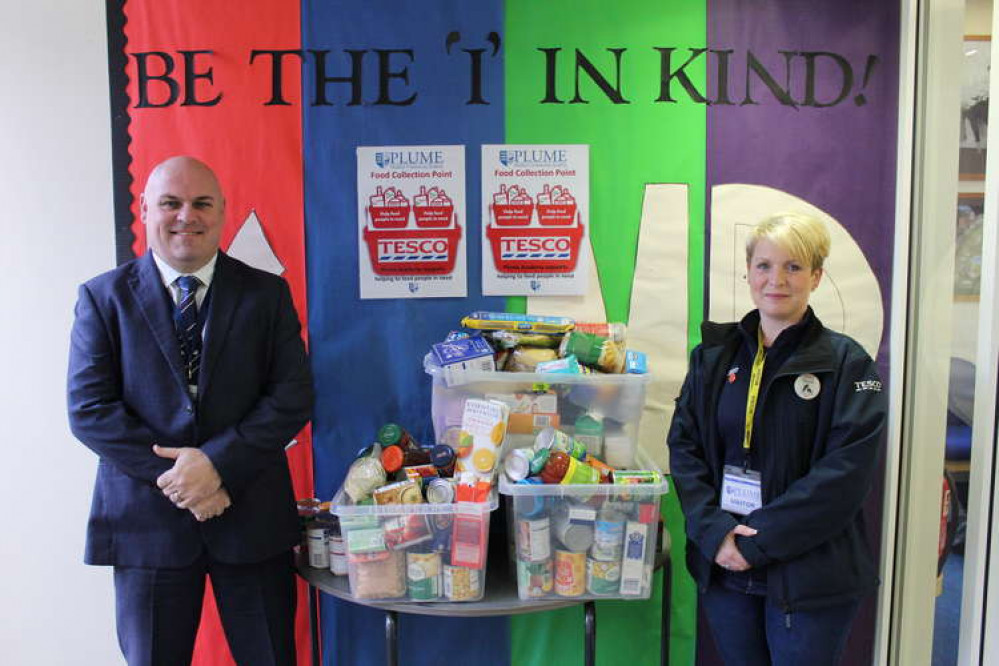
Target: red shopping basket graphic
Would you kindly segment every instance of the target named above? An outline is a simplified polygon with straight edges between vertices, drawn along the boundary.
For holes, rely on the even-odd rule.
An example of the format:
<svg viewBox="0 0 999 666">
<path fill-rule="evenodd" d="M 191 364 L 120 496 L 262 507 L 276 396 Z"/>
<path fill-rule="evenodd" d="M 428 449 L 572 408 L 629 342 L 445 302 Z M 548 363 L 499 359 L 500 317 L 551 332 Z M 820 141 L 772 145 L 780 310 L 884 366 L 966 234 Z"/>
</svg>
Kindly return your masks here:
<svg viewBox="0 0 999 666">
<path fill-rule="evenodd" d="M 424 229 L 384 230 L 364 228 L 363 233 L 373 271 L 379 275 L 438 275 L 451 273 L 455 264 L 462 230 L 460 226 L 447 229 Z"/>
<path fill-rule="evenodd" d="M 416 226 L 422 228 L 441 228 L 450 226 L 454 209 L 453 205 L 435 206 L 437 205 L 428 205 L 426 206 L 414 206 L 413 209 Z"/>
<path fill-rule="evenodd" d="M 576 219 L 577 203 L 555 204 L 545 204 L 537 203 L 539 221 L 541 225 L 548 226 L 571 226 Z"/>
<path fill-rule="evenodd" d="M 510 273 L 527 273 L 540 272 L 565 273 L 574 270 L 578 260 L 581 240 L 584 232 L 584 226 L 580 224 L 576 227 L 555 229 L 538 227 L 512 228 L 487 227 L 486 234 L 491 246 L 495 266 L 499 272 Z"/>
<path fill-rule="evenodd" d="M 490 207 L 495 224 L 501 226 L 526 226 L 530 224 L 532 214 L 534 206 L 533 202 L 524 204 L 491 204 Z"/>
<path fill-rule="evenodd" d="M 398 206 L 367 206 L 367 210 L 372 226 L 377 229 L 398 229 L 403 228 L 407 225 L 410 211 L 410 204 Z"/>
</svg>

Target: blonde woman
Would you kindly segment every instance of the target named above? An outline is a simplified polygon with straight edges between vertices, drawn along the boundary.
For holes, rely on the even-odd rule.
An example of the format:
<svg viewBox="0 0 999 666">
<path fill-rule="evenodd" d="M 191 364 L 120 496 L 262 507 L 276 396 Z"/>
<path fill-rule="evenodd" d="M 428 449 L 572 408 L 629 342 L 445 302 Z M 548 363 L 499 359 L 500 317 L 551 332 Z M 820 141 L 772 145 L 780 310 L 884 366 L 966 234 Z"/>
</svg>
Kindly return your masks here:
<svg viewBox="0 0 999 666">
<path fill-rule="evenodd" d="M 822 221 L 798 214 L 778 214 L 755 225 L 746 245 L 748 283 L 755 308 L 737 323 L 704 323 L 701 344 L 694 350 L 668 436 L 672 473 L 686 521 L 687 565 L 698 586 L 700 602 L 725 663 L 746 665 L 837 664 L 860 600 L 879 584 L 866 537 L 862 506 L 872 484 L 885 427 L 886 401 L 874 362 L 855 340 L 825 328 L 809 307 L 810 294 L 819 286 L 831 242 Z"/>
</svg>

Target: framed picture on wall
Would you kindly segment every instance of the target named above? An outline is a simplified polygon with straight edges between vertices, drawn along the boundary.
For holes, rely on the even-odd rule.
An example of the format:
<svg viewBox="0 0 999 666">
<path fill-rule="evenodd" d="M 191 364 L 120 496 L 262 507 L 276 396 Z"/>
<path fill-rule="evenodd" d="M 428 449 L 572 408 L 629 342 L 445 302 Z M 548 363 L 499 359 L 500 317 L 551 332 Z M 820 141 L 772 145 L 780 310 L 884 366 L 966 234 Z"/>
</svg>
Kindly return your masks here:
<svg viewBox="0 0 999 666">
<path fill-rule="evenodd" d="M 982 257 L 982 237 L 984 193 L 961 193 L 958 197 L 955 243 L 955 269 L 954 292 L 956 300 L 979 300 Z"/>
<path fill-rule="evenodd" d="M 971 35 L 964 38 L 964 54 L 963 79 L 961 97 L 961 122 L 959 172 L 962 179 L 984 179 L 987 132 L 990 56 L 990 36 Z"/>
</svg>

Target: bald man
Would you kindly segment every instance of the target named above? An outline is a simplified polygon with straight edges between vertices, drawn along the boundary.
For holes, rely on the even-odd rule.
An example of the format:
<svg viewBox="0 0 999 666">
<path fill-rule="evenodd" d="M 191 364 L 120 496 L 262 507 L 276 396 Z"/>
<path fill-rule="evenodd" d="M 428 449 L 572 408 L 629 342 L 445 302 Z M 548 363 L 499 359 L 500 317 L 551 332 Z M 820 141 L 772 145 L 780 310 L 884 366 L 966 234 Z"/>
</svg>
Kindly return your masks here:
<svg viewBox="0 0 999 666">
<path fill-rule="evenodd" d="M 300 537 L 285 446 L 310 418 L 313 396 L 310 371 L 288 285 L 281 278 L 249 267 L 219 251 L 219 240 L 225 217 L 225 200 L 217 178 L 208 165 L 189 157 L 172 157 L 152 169 L 139 202 L 150 251 L 81 285 L 72 334 L 68 379 L 68 411 L 74 436 L 100 456 L 84 554 L 87 564 L 114 566 L 118 641 L 129 664 L 190 664 L 207 574 L 210 578 L 226 635 L 236 661 L 242 665 L 295 664 L 294 625 L 295 594 L 292 549 Z"/>
</svg>

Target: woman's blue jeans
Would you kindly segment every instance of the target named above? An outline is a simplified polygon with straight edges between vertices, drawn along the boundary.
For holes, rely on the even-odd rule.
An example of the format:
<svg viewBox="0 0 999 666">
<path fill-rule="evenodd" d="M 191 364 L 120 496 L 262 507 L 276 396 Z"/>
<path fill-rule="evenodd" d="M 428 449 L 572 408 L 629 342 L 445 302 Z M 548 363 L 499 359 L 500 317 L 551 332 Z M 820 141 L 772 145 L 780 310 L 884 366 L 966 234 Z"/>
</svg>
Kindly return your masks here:
<svg viewBox="0 0 999 666">
<path fill-rule="evenodd" d="M 767 601 L 766 597 L 733 590 L 713 581 L 707 591 L 699 597 L 713 634 L 717 648 L 727 666 L 834 666 L 838 664 L 855 615 L 860 604 L 859 600 L 824 608 L 796 611 L 789 613 Z"/>
</svg>

